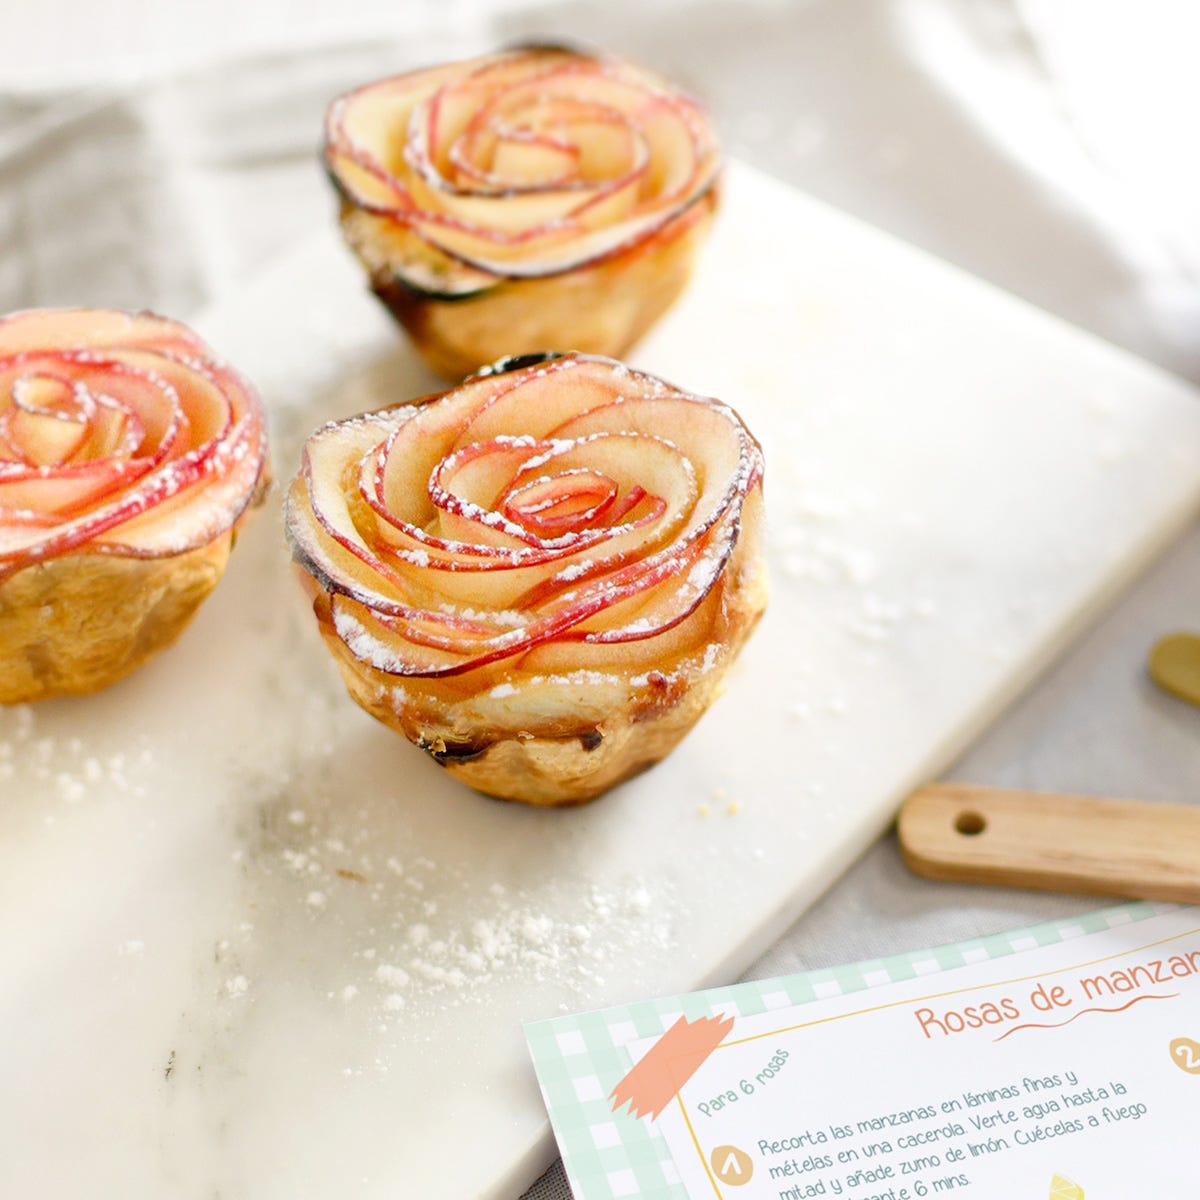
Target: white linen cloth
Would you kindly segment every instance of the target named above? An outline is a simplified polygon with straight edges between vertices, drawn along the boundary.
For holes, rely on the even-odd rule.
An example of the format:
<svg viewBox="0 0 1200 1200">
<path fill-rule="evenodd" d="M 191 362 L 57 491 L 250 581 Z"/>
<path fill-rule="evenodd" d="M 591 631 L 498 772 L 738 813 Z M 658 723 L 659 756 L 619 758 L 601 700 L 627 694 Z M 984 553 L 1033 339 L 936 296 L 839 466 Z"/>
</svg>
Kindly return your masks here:
<svg viewBox="0 0 1200 1200">
<path fill-rule="evenodd" d="M 347 14 L 312 1 L 255 6 L 215 0 L 201 6 L 47 0 L 6 15 L 7 62 L 0 91 L 0 309 L 74 304 L 149 307 L 181 317 L 235 289 L 274 256 L 333 218 L 333 201 L 316 159 L 323 109 L 337 92 L 379 75 L 533 36 L 587 41 L 640 59 L 688 85 L 710 103 L 731 152 L 1177 372 L 1200 381 L 1200 184 L 1192 145 L 1200 88 L 1190 62 L 1200 17 L 1169 0 L 1095 0 L 1083 7 L 1041 0 L 835 0 L 680 3 L 572 3 L 537 8 L 495 4 L 363 4 Z M 1200 531 L 1195 530 L 952 771 L 975 782 L 1189 802 L 1200 774 L 1200 713 L 1157 693 L 1143 675 L 1145 652 L 1158 634 L 1200 624 Z M 926 883 L 907 874 L 887 837 L 747 975 L 772 975 L 963 938 L 1095 907 L 1096 901 Z M 528 1200 L 565 1200 L 569 1189 L 555 1166 L 527 1194 Z"/>
</svg>

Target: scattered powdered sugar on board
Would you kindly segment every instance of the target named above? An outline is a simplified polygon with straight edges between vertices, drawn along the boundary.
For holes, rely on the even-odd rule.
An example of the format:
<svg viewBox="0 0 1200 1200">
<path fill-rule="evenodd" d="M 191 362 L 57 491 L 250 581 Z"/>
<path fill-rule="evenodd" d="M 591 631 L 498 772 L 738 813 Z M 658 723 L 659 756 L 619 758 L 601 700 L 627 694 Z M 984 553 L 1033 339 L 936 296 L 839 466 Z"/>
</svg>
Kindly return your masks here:
<svg viewBox="0 0 1200 1200">
<path fill-rule="evenodd" d="M 614 886 L 593 886 L 568 903 L 536 886 L 524 887 L 493 881 L 485 886 L 454 863 L 435 861 L 421 854 L 380 860 L 361 845 L 349 846 L 341 839 L 315 836 L 292 845 L 279 845 L 274 873 L 289 876 L 294 886 L 285 889 L 296 906 L 309 909 L 308 918 L 333 922 L 350 948 L 345 964 L 349 972 L 327 996 L 330 1001 L 363 1003 L 390 1011 L 436 999 L 442 1005 L 485 999 L 493 986 L 520 979 L 542 984 L 553 982 L 582 997 L 603 978 L 610 962 L 613 929 L 620 929 L 618 942 L 661 953 L 671 942 L 670 920 L 663 916 L 661 884 L 629 879 Z"/>
<path fill-rule="evenodd" d="M 110 796 L 114 793 L 140 799 L 147 794 L 146 774 L 155 765 L 156 757 L 148 739 L 138 734 L 123 750 L 100 749 L 81 738 L 44 731 L 32 705 L 19 704 L 0 708 L 0 783 L 66 806 L 78 805 L 98 796 Z M 44 813 L 43 820 L 52 825 L 56 818 L 52 807 Z"/>
<path fill-rule="evenodd" d="M 243 780 L 243 790 L 258 790 L 258 802 L 241 808 L 241 834 L 234 868 L 244 875 L 243 898 L 232 917 L 254 915 L 228 936 L 217 985 L 220 999 L 254 1004 L 281 960 L 303 962 L 314 1005 L 366 1024 L 380 1039 L 375 1069 L 388 1069 L 390 1036 L 403 1041 L 414 1018 L 492 1004 L 498 994 L 538 987 L 566 1008 L 585 1006 L 610 977 L 619 978 L 631 960 L 655 961 L 675 943 L 676 910 L 670 881 L 628 876 L 591 884 L 553 872 L 534 878 L 508 877 L 505 857 L 484 868 L 447 850 L 432 851 L 421 827 L 428 814 L 420 804 L 406 805 L 391 788 L 363 788 L 350 803 L 322 776 L 330 764 L 318 754 L 314 769 L 286 778 Z"/>
</svg>

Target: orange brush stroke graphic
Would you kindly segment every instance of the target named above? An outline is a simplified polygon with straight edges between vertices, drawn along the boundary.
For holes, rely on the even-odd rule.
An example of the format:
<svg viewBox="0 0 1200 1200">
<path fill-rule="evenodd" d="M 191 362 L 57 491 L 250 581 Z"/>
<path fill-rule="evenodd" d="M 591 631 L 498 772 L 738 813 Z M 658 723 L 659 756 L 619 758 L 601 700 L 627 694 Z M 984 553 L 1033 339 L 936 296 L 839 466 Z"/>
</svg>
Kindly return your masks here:
<svg viewBox="0 0 1200 1200">
<path fill-rule="evenodd" d="M 609 1096 L 614 1113 L 628 1102 L 632 1115 L 639 1118 L 648 1114 L 653 1120 L 660 1114 L 732 1029 L 734 1017 L 704 1017 L 691 1022 L 681 1016 L 675 1023 L 613 1089 Z"/>
<path fill-rule="evenodd" d="M 1119 1013 L 1125 1011 L 1134 1005 L 1144 1000 L 1166 999 L 1177 998 L 1180 993 L 1164 994 L 1146 994 L 1135 998 L 1116 1008 L 1094 1007 L 1081 1010 L 1064 1021 L 1053 1023 L 1026 1023 L 1012 1027 L 1002 1034 L 993 1039 L 993 1043 L 1001 1041 L 1010 1035 L 1021 1030 L 1034 1028 L 1043 1029 L 1060 1028 L 1071 1023 L 1077 1018 L 1090 1013 Z"/>
</svg>

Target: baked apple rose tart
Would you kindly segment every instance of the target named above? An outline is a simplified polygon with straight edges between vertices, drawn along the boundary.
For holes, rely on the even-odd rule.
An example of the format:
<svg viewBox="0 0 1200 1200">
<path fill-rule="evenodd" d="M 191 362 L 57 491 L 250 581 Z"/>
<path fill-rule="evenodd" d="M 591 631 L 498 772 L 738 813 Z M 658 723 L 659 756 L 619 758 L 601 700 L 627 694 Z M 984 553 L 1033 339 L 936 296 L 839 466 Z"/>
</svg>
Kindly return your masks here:
<svg viewBox="0 0 1200 1200">
<path fill-rule="evenodd" d="M 763 463 L 759 446 L 733 410 L 602 357 L 572 354 L 505 359 L 424 405 L 403 405 L 328 424 L 311 437 L 285 505 L 289 537 L 314 601 L 320 629 L 354 698 L 369 712 L 416 743 L 463 782 L 490 795 L 537 804 L 581 803 L 662 758 L 683 737 L 719 692 L 723 675 L 766 606 L 766 580 L 761 548 Z"/>
<path fill-rule="evenodd" d="M 615 59 L 550 47 L 530 47 L 384 79 L 337 98 L 328 109 L 324 159 L 341 199 L 341 229 L 370 275 L 373 287 L 435 369 L 455 379 L 500 356 L 557 347 L 619 356 L 669 307 L 685 284 L 694 251 L 706 233 L 716 202 L 721 156 L 708 118 L 697 103 L 648 71 Z"/>
<path fill-rule="evenodd" d="M 0 320 L 0 702 L 11 703 L 99 689 L 128 673 L 176 636 L 224 571 L 239 517 L 263 490 L 266 441 L 261 403 L 250 385 L 224 364 L 187 327 L 152 314 L 81 309 L 26 311 Z"/>
</svg>

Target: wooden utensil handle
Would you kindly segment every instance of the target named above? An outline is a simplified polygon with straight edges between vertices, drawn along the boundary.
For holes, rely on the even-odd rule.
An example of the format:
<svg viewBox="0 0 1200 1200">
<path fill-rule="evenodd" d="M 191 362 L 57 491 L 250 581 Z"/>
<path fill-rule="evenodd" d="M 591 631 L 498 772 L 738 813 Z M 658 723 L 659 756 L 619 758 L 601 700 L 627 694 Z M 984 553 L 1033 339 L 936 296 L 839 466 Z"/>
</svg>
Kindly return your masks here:
<svg viewBox="0 0 1200 1200">
<path fill-rule="evenodd" d="M 988 788 L 965 784 L 945 783 L 922 786 L 905 802 L 899 817 L 899 839 L 906 864 L 916 873 L 936 879 L 1169 901 L 1200 902 L 1200 809 L 1184 806 Z"/>
</svg>

